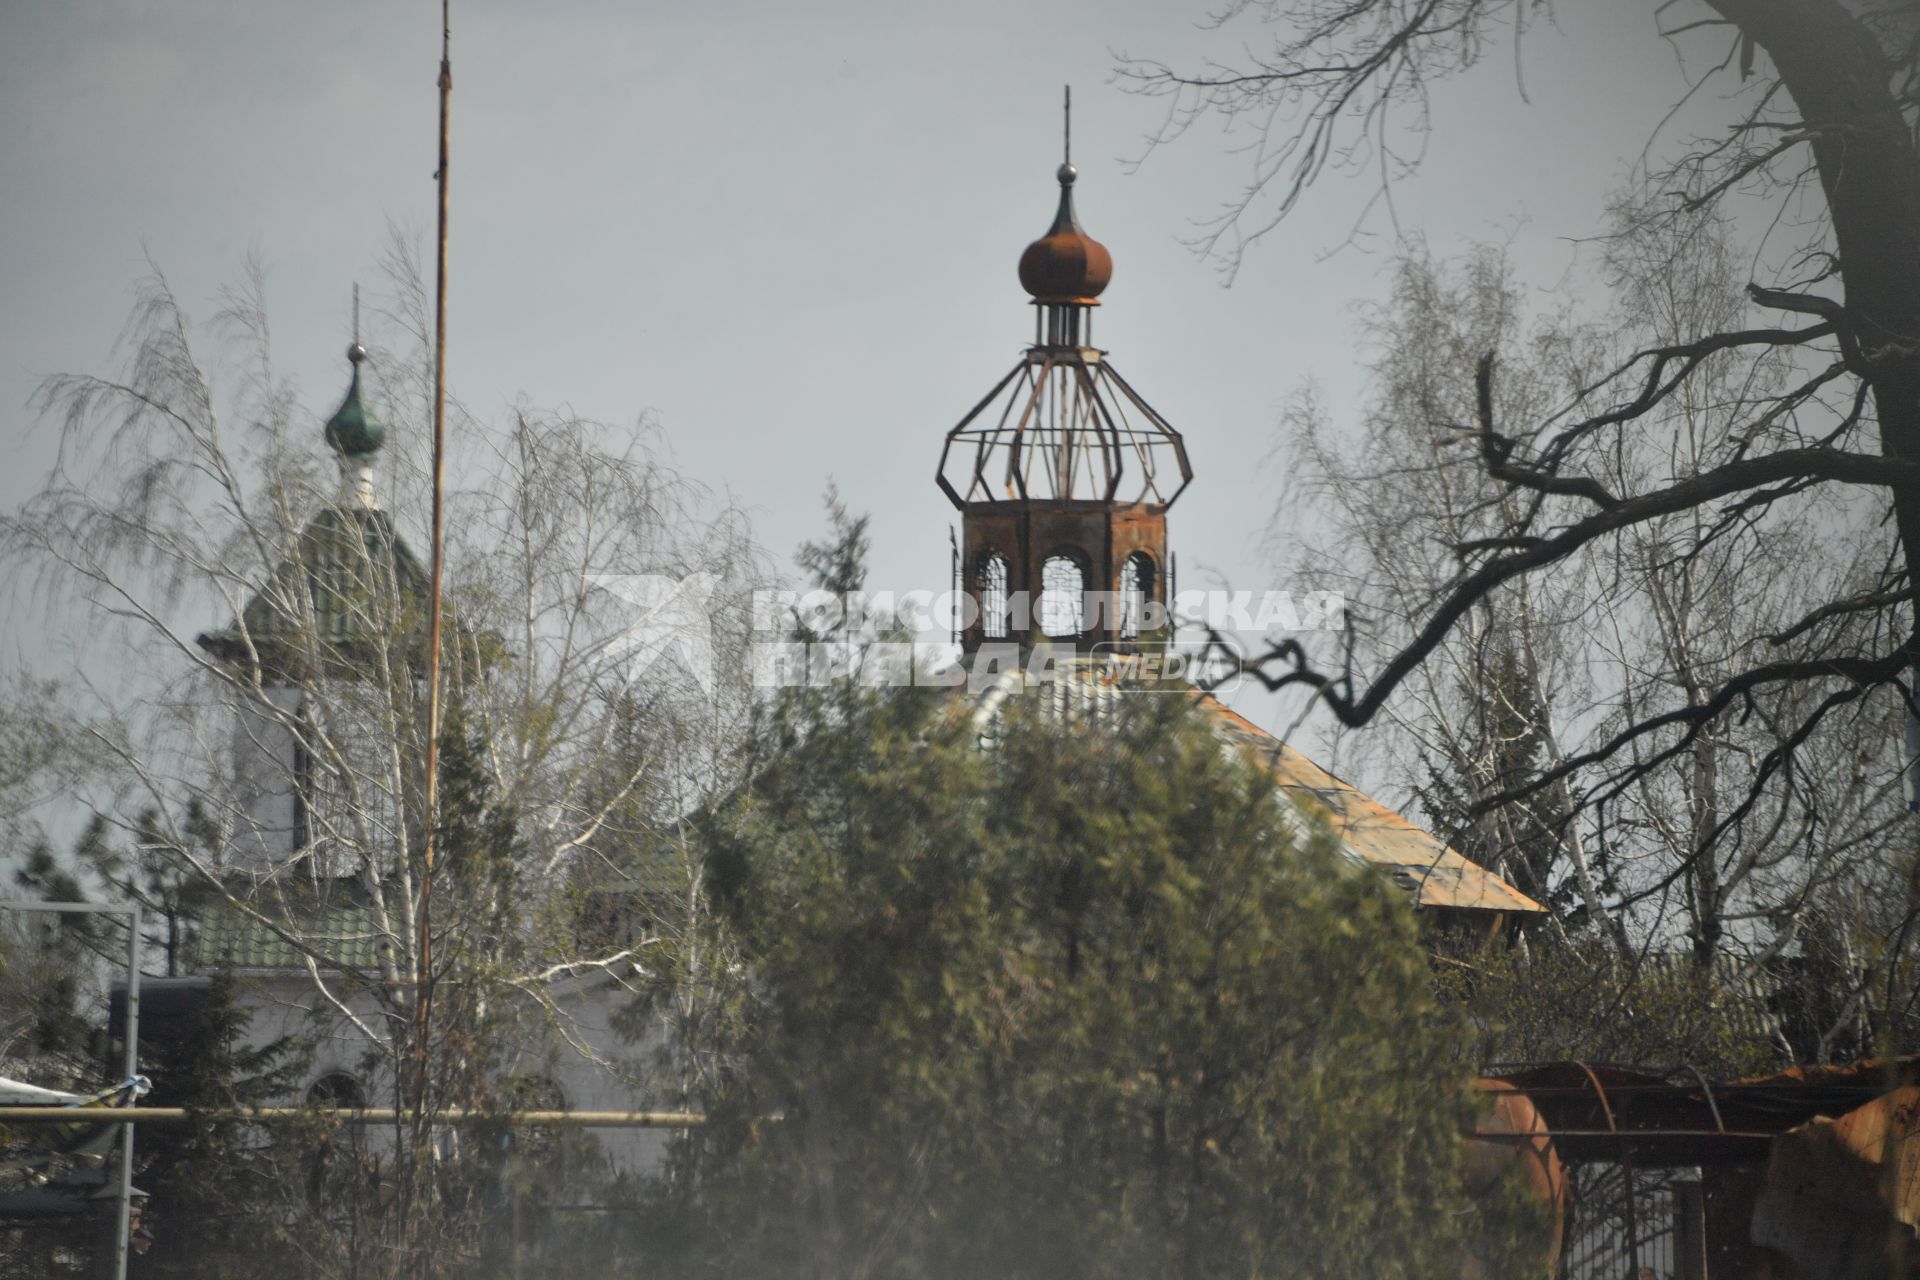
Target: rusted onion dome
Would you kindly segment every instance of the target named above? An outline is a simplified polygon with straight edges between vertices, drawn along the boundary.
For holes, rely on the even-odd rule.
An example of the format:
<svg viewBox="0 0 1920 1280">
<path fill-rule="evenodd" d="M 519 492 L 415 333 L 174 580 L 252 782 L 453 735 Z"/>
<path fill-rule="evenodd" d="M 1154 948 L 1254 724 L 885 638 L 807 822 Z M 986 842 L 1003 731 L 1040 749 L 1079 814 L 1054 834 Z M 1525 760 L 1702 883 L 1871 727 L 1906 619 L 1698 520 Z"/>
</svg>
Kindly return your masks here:
<svg viewBox="0 0 1920 1280">
<path fill-rule="evenodd" d="M 1108 249 L 1082 231 L 1073 208 L 1072 187 L 1078 171 L 1070 164 L 1061 165 L 1057 174 L 1061 189 L 1058 211 L 1048 234 L 1026 247 L 1019 264 L 1020 283 L 1037 300 L 1045 302 L 1093 302 L 1111 280 L 1112 262 Z"/>
</svg>

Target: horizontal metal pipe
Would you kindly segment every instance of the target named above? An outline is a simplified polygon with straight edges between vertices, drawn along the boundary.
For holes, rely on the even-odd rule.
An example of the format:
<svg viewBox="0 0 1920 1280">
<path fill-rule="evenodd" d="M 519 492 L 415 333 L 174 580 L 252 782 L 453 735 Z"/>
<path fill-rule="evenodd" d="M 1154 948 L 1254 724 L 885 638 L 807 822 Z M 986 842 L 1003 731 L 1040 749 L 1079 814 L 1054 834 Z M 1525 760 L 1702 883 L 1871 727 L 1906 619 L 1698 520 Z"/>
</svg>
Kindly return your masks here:
<svg viewBox="0 0 1920 1280">
<path fill-rule="evenodd" d="M 37 1106 L 0 1106 L 0 1123 L 57 1123 L 175 1124 L 206 1120 L 282 1123 L 305 1121 L 353 1124 L 390 1124 L 412 1118 L 413 1111 L 388 1108 L 341 1108 L 281 1107 L 188 1109 L 175 1107 Z M 704 1125 L 706 1117 L 700 1113 L 661 1111 L 590 1111 L 514 1110 L 492 1111 L 447 1108 L 432 1112 L 432 1123 L 453 1125 L 504 1123 L 557 1127 L 604 1128 L 690 1128 Z"/>
<path fill-rule="evenodd" d="M 1528 1132 L 1494 1131 L 1472 1131 L 1468 1136 L 1477 1140 L 1526 1142 L 1539 1138 L 1605 1138 L 1626 1141 L 1667 1138 L 1721 1138 L 1755 1140 L 1766 1140 L 1779 1136 L 1779 1132 L 1702 1129 L 1570 1129 L 1536 1130 Z"/>
<path fill-rule="evenodd" d="M 1776 1082 L 1723 1082 L 1712 1085 L 1712 1093 L 1723 1096 L 1730 1093 L 1770 1093 L 1791 1097 L 1826 1091 L 1871 1092 L 1877 1095 L 1885 1091 L 1885 1076 L 1876 1074 L 1872 1077 L 1832 1081 L 1816 1081 L 1791 1084 Z M 1593 1096 L 1592 1085 L 1515 1085 L 1501 1077 L 1483 1077 L 1480 1079 L 1533 1096 Z M 1696 1084 L 1676 1085 L 1661 1083 L 1608 1083 L 1605 1088 L 1608 1095 L 1632 1093 L 1660 1093 L 1686 1095 L 1705 1092 Z"/>
<path fill-rule="evenodd" d="M 411 1111 L 388 1108 L 337 1109 L 298 1107 L 215 1108 L 192 1110 L 174 1107 L 40 1106 L 0 1106 L 0 1123 L 186 1123 L 197 1120 L 285 1123 L 301 1121 L 359 1124 L 390 1124 L 413 1117 Z M 509 1123 L 550 1127 L 688 1128 L 704 1126 L 707 1117 L 700 1113 L 652 1111 L 566 1111 L 548 1110 L 490 1111 L 449 1108 L 433 1113 L 434 1124 Z M 1772 1132 L 1700 1129 L 1559 1129 L 1524 1132 L 1474 1130 L 1467 1135 L 1480 1140 L 1524 1143 L 1541 1138 L 1608 1138 L 1618 1140 L 1673 1138 L 1721 1138 L 1763 1140 L 1778 1136 Z"/>
</svg>

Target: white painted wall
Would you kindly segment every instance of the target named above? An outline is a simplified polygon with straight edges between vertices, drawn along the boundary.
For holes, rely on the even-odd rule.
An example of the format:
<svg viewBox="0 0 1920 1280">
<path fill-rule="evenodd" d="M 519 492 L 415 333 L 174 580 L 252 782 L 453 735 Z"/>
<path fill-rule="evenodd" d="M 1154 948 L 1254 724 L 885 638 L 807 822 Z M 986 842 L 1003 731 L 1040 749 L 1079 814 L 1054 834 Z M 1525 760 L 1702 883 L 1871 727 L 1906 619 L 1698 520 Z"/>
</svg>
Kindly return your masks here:
<svg viewBox="0 0 1920 1280">
<path fill-rule="evenodd" d="M 567 1109 L 617 1111 L 665 1109 L 664 1099 L 637 1084 L 647 1059 L 661 1045 L 658 1036 L 631 1043 L 611 1028 L 616 1011 L 633 997 L 606 979 L 575 979 L 555 987 L 552 993 L 564 1021 L 508 1049 L 500 1066 L 503 1079 L 520 1074 L 545 1076 L 558 1085 Z M 371 1042 L 353 1023 L 320 995 L 307 975 L 296 972 L 236 974 L 239 1002 L 251 1015 L 246 1037 L 249 1047 L 259 1047 L 287 1035 L 311 1045 L 311 1059 L 295 1092 L 278 1101 L 285 1106 L 303 1103 L 312 1084 L 331 1074 L 346 1073 L 360 1083 L 369 1106 L 393 1106 L 395 1092 L 390 1067 L 369 1070 Z M 647 1176 L 661 1169 L 672 1135 L 666 1131 L 634 1129 L 587 1130 L 614 1171 L 631 1176 Z M 370 1027 L 379 1028 L 378 1004 L 364 993 L 345 1000 L 348 1010 Z M 568 1038 L 587 1049 L 584 1055 Z"/>
<path fill-rule="evenodd" d="M 285 865 L 292 856 L 296 806 L 294 782 L 296 739 L 290 725 L 299 708 L 301 693 L 297 688 L 268 688 L 264 701 L 238 693 L 231 698 L 233 731 L 232 762 L 233 830 L 228 849 L 230 868 L 242 874 L 263 875 Z"/>
</svg>

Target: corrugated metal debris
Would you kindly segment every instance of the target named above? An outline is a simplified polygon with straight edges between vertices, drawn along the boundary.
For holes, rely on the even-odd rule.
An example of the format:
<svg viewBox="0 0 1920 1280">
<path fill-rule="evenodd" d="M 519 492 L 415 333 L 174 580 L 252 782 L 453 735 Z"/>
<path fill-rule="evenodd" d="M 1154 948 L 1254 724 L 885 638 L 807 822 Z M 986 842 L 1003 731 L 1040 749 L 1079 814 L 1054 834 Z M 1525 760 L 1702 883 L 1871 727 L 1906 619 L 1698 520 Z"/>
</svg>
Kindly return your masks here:
<svg viewBox="0 0 1920 1280">
<path fill-rule="evenodd" d="M 1325 770 L 1266 731 L 1209 697 L 1203 701 L 1231 738 L 1259 754 L 1272 770 L 1283 793 L 1326 821 L 1351 857 L 1383 868 L 1425 908 L 1542 914 L 1545 908 L 1498 875 L 1481 867 L 1373 798 Z"/>
<path fill-rule="evenodd" d="M 1216 720 L 1224 740 L 1252 753 L 1273 772 L 1281 794 L 1304 812 L 1324 821 L 1352 861 L 1381 868 L 1423 908 L 1498 913 L 1542 914 L 1545 908 L 1496 874 L 1479 866 L 1371 797 L 1338 778 L 1211 697 L 1194 692 L 1205 712 Z M 1031 681 L 1019 669 L 1010 669 L 978 695 L 973 714 L 983 745 L 992 745 L 1002 709 L 1015 693 L 1032 697 L 1047 716 L 1098 723 L 1114 718 L 1123 698 L 1136 696 L 1112 681 L 1094 675 Z"/>
</svg>

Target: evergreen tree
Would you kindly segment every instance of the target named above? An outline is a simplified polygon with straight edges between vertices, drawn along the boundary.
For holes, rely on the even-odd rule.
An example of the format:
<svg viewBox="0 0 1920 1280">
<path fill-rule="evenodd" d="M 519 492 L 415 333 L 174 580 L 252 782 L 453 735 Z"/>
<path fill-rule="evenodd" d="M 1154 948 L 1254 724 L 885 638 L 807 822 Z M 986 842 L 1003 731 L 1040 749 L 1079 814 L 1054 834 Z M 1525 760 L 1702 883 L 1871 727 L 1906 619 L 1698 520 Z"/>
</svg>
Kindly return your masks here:
<svg viewBox="0 0 1920 1280">
<path fill-rule="evenodd" d="M 1186 695 L 1132 697 L 1097 725 L 1038 718 L 1014 700 L 983 751 L 970 704 L 912 689 L 880 694 L 840 684 L 793 701 L 782 751 L 710 825 L 712 888 L 753 969 L 755 998 L 732 1074 L 710 1100 L 700 1189 L 673 1204 L 691 1269 L 738 1276 L 1453 1276 L 1476 1246 L 1502 1277 L 1538 1273 L 1503 1227 L 1480 1241 L 1459 1185 L 1462 1127 L 1468 1116 L 1462 1033 L 1435 1001 L 1410 912 L 1374 874 L 1352 867 L 1275 793 L 1269 774 L 1227 750 Z"/>
<path fill-rule="evenodd" d="M 125 956 L 124 929 L 116 940 L 111 935 L 112 925 L 98 916 L 24 912 L 12 925 L 7 947 L 0 954 L 0 1023 L 6 1030 L 8 1073 L 43 1087 L 89 1089 L 98 1086 L 100 971 L 103 956 L 110 947 Z M 74 868 L 105 842 L 105 820 L 96 815 L 82 831 L 69 858 L 62 860 L 44 840 L 36 841 L 14 873 L 14 882 L 24 896 L 46 901 L 83 902 L 90 898 Z"/>
<path fill-rule="evenodd" d="M 305 1135 L 286 1129 L 271 1133 L 236 1120 L 206 1116 L 185 1125 L 142 1125 L 138 1137 L 139 1185 L 149 1195 L 141 1222 L 152 1246 L 138 1261 L 138 1277 L 253 1278 L 269 1263 L 297 1264 L 285 1228 L 288 1194 L 299 1182 L 294 1172 L 305 1157 Z M 254 1046 L 247 1037 L 250 1016 L 236 1001 L 233 980 L 216 976 L 168 1020 L 143 1019 L 141 1067 L 154 1083 L 146 1104 L 209 1111 L 283 1103 L 305 1071 L 305 1061 L 297 1045 L 285 1038 Z"/>
<path fill-rule="evenodd" d="M 1523 659 L 1510 640 L 1496 637 L 1475 672 L 1460 681 L 1460 702 L 1472 711 L 1451 743 L 1450 758 L 1427 761 L 1428 781 L 1414 790 L 1437 832 L 1467 857 L 1506 876 L 1517 887 L 1571 923 L 1584 921 L 1585 907 L 1572 881 L 1563 877 L 1565 828 L 1572 819 L 1556 790 L 1535 785 L 1551 764 L 1537 684 L 1528 676 Z M 1520 797 L 1489 811 L 1481 808 L 1492 796 Z M 1604 849 L 1595 869 L 1605 875 Z M 1610 877 L 1601 887 L 1613 888 Z"/>
</svg>

